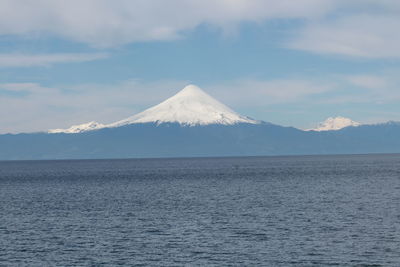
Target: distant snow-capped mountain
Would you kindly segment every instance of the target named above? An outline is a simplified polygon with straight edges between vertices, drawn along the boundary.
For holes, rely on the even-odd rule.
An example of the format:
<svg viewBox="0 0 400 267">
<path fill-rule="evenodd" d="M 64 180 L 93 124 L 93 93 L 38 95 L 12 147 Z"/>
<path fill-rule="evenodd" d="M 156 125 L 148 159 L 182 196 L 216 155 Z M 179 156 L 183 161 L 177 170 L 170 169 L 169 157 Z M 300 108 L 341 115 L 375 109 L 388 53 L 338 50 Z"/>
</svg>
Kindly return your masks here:
<svg viewBox="0 0 400 267">
<path fill-rule="evenodd" d="M 308 131 L 327 131 L 338 130 L 351 126 L 355 127 L 361 125 L 361 123 L 354 121 L 349 118 L 341 117 L 342 116 L 339 116 L 335 117 L 331 117 L 327 118 L 324 122 L 319 123 L 317 127 L 312 129 L 308 129 Z"/>
<path fill-rule="evenodd" d="M 100 129 L 105 127 L 105 125 L 94 121 L 90 122 L 77 125 L 71 126 L 70 128 L 66 129 L 52 129 L 47 132 L 49 133 L 79 133 L 93 130 Z"/>
<path fill-rule="evenodd" d="M 105 128 L 118 127 L 131 124 L 142 123 L 154 123 L 158 124 L 165 123 L 179 123 L 180 125 L 189 126 L 217 124 L 224 125 L 233 125 L 239 123 L 259 124 L 261 122 L 241 115 L 237 113 L 225 105 L 213 98 L 198 87 L 194 85 L 188 85 L 179 92 L 161 103 L 146 110 L 140 113 L 119 121 L 106 125 L 94 122 L 73 126 L 67 129 L 57 129 L 49 130 L 49 133 L 77 133 Z"/>
</svg>

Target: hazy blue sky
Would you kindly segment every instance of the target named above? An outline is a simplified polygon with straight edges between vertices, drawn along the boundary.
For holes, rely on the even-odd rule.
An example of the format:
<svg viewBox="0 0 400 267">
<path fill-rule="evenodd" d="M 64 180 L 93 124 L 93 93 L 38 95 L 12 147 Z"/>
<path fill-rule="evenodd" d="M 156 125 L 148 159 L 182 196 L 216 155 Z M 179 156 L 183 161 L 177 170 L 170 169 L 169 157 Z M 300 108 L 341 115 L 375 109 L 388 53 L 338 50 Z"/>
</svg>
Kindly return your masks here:
<svg viewBox="0 0 400 267">
<path fill-rule="evenodd" d="M 211 95 L 244 115 L 278 124 L 307 128 L 330 116 L 340 115 L 365 123 L 400 120 L 400 33 L 400 0 L 394 0 L 157 0 L 71 0 L 67 1 L 47 0 L 0 0 L 0 133 L 43 130 L 64 127 L 94 120 L 105 124 L 127 117 L 161 101 L 175 93 L 189 83 L 198 85 Z"/>
</svg>

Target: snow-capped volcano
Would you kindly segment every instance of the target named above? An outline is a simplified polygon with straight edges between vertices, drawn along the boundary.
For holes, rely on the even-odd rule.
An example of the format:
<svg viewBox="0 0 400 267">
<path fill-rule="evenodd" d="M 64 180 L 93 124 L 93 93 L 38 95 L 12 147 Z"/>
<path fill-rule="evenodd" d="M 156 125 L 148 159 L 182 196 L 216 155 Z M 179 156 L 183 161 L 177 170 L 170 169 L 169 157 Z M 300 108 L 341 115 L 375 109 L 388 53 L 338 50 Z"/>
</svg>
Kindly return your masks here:
<svg viewBox="0 0 400 267">
<path fill-rule="evenodd" d="M 259 124 L 260 122 L 241 115 L 232 110 L 209 95 L 195 85 L 188 85 L 179 92 L 161 103 L 142 112 L 122 120 L 106 125 L 97 122 L 93 122 L 72 126 L 67 129 L 54 129 L 47 131 L 50 133 L 77 133 L 105 128 L 117 127 L 130 124 L 143 123 L 178 123 L 186 126 L 205 125 L 214 124 L 231 125 L 239 123 Z"/>
<path fill-rule="evenodd" d="M 309 129 L 310 132 L 310 130 L 317 131 L 324 131 L 339 130 L 346 127 L 353 126 L 353 127 L 362 125 L 358 122 L 354 121 L 349 118 L 339 116 L 337 117 L 331 117 L 327 118 L 324 122 L 319 123 L 317 127 L 313 129 Z"/>
<path fill-rule="evenodd" d="M 152 122 L 160 124 L 161 123 L 177 123 L 188 126 L 216 124 L 231 125 L 239 123 L 247 123 L 256 124 L 260 122 L 240 115 L 210 96 L 198 87 L 194 85 L 188 85 L 175 95 L 171 97 L 159 104 L 131 117 L 108 125 L 108 127 L 117 127 L 129 124 L 138 123 L 147 123 Z"/>
</svg>

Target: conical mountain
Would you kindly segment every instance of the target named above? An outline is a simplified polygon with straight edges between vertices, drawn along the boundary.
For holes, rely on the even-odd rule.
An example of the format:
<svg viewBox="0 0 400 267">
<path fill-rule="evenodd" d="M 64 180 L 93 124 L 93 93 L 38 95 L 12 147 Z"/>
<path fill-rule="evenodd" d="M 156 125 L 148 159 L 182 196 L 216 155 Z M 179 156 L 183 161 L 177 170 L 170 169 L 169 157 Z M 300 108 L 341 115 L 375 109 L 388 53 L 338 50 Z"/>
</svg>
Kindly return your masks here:
<svg viewBox="0 0 400 267">
<path fill-rule="evenodd" d="M 248 118 L 237 113 L 225 105 L 221 103 L 206 93 L 198 87 L 194 85 L 188 85 L 175 95 L 169 98 L 161 103 L 146 110 L 140 113 L 123 120 L 108 125 L 108 127 L 117 127 L 129 124 L 140 123 L 177 123 L 188 126 L 216 124 L 229 125 L 240 123 L 248 123 L 255 124 L 259 123 L 258 121 Z"/>
</svg>

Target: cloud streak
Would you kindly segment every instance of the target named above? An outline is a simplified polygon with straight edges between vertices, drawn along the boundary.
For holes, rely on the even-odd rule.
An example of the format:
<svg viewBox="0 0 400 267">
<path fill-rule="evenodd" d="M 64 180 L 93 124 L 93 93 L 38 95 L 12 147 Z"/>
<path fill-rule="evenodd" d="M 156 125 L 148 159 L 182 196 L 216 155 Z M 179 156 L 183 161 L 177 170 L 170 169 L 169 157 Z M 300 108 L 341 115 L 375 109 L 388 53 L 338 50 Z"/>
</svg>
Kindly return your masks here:
<svg viewBox="0 0 400 267">
<path fill-rule="evenodd" d="M 55 37 L 86 44 L 98 48 L 108 48 L 136 42 L 143 42 L 173 40 L 184 37 L 187 32 L 201 25 L 207 25 L 228 32 L 244 22 L 258 23 L 272 20 L 279 21 L 296 20 L 297 26 L 289 30 L 292 37 L 283 45 L 288 48 L 320 54 L 328 54 L 369 58 L 400 58 L 399 46 L 400 42 L 397 31 L 400 26 L 400 5 L 398 0 L 354 0 L 350 1 L 342 0 L 223 0 L 113 0 L 71 0 L 67 1 L 55 0 L 37 0 L 33 5 L 30 1 L 2 0 L 0 4 L 0 36 L 22 36 L 30 38 Z M 23 65 L 15 60 L 8 64 Z M 65 58 L 58 61 L 69 61 Z M 73 56 L 68 59 L 73 61 Z M 41 61 L 45 63 L 44 57 Z"/>
<path fill-rule="evenodd" d="M 243 79 L 221 83 L 216 85 L 211 85 L 210 88 L 219 98 L 224 99 L 229 104 L 237 106 L 263 106 L 282 103 L 291 103 L 303 101 L 308 98 L 319 95 L 334 89 L 334 85 L 320 81 L 288 78 L 289 79 L 266 80 Z"/>
<path fill-rule="evenodd" d="M 400 45 L 400 36 L 396 33 L 400 27 L 400 21 L 399 14 L 394 15 L 354 15 L 338 18 L 332 20 L 309 24 L 298 33 L 296 37 L 289 41 L 286 46 L 290 48 L 322 54 L 328 54 L 370 58 L 400 58 L 400 51 L 398 48 Z"/>
<path fill-rule="evenodd" d="M 178 39 L 184 32 L 203 24 L 211 25 L 223 29 L 230 28 L 241 22 L 258 22 L 270 19 L 285 19 L 290 18 L 299 19 L 312 19 L 325 15 L 335 7 L 335 0 L 279 0 L 234 0 L 230 1 L 222 0 L 150 0 L 110 0 L 71 0 L 67 1 L 49 0 L 38 0 L 33 3 L 29 1 L 1 0 L 0 5 L 0 35 L 12 35 L 35 36 L 50 35 L 88 44 L 97 47 L 111 47 L 134 42 Z"/>
<path fill-rule="evenodd" d="M 97 60 L 106 58 L 109 56 L 104 53 L 69 53 L 47 54 L 31 54 L 11 53 L 6 54 L 0 54 L 0 67 L 20 67 L 43 66 L 49 66 L 54 64 L 67 63 L 72 63 L 85 62 Z"/>
</svg>

